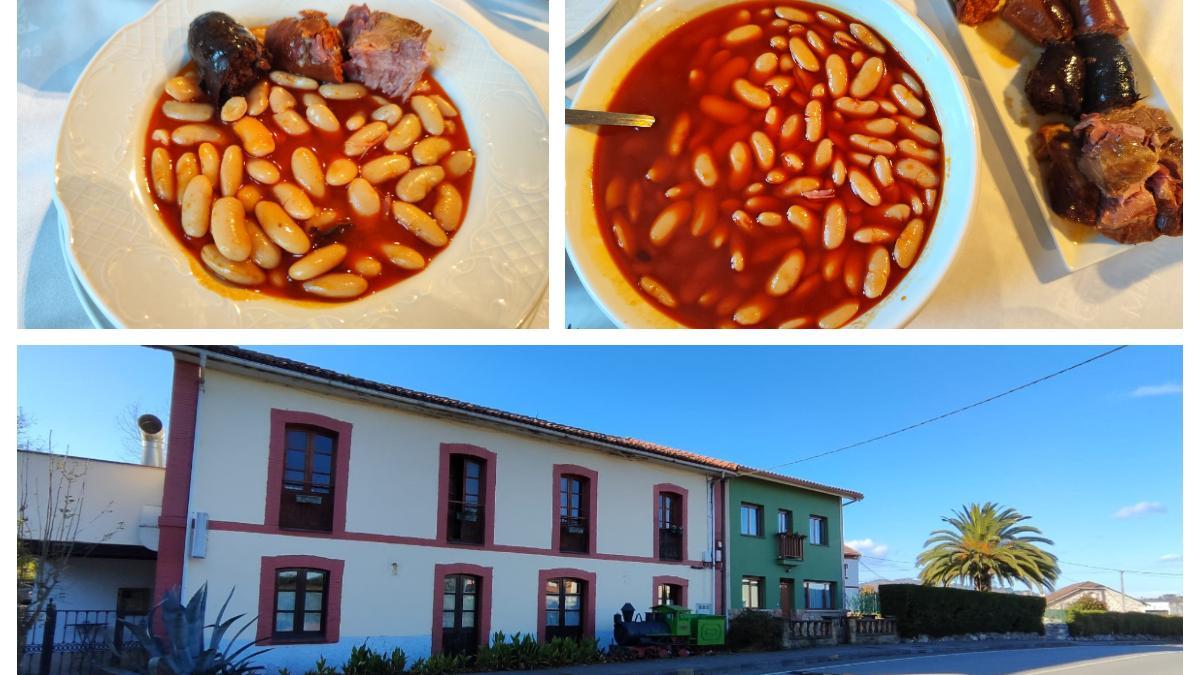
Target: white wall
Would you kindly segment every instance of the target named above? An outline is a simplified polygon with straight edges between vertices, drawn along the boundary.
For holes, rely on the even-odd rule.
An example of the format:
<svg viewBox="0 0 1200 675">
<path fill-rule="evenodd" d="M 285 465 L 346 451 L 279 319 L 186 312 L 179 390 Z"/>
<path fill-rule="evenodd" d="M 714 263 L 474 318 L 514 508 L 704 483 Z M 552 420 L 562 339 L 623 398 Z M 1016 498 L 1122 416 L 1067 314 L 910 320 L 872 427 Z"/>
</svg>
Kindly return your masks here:
<svg viewBox="0 0 1200 675">
<path fill-rule="evenodd" d="M 56 607 L 61 610 L 115 610 L 117 605 L 117 593 L 119 588 L 146 588 L 154 590 L 155 560 L 100 558 L 73 558 L 69 562 L 53 595 Z"/>
<path fill-rule="evenodd" d="M 79 477 L 70 489 L 71 496 L 83 499 L 79 516 L 80 528 L 74 540 L 81 542 L 142 545 L 138 531 L 142 508 L 146 506 L 157 508 L 161 505 L 164 469 L 134 464 L 77 458 L 33 452 L 19 451 L 18 456 L 18 496 L 26 495 L 32 538 L 39 539 L 44 525 L 44 515 L 52 490 L 59 490 L 59 479 L 64 470 Z"/>
<path fill-rule="evenodd" d="M 857 596 L 859 593 L 859 560 L 856 558 L 844 557 L 843 561 L 844 565 L 844 581 L 847 597 Z"/>
<path fill-rule="evenodd" d="M 470 443 L 497 453 L 495 545 L 549 549 L 555 514 L 551 505 L 553 464 L 578 464 L 597 472 L 597 550 L 601 554 L 652 558 L 655 521 L 653 486 L 667 481 L 688 489 L 688 559 L 701 561 L 708 547 L 708 494 L 705 474 L 657 462 L 633 460 L 500 430 L 402 411 L 371 402 L 331 396 L 208 369 L 199 406 L 191 511 L 207 512 L 210 520 L 262 525 L 264 518 L 271 408 L 322 414 L 353 425 L 346 526 L 351 538 L 363 534 L 435 539 L 440 443 Z M 261 557 L 275 555 L 316 555 L 345 561 L 340 645 L 278 646 L 267 656 L 268 663 L 302 673 L 322 653 L 331 663 L 340 663 L 352 646 L 368 638 L 379 647 L 401 646 L 414 658 L 428 653 L 432 628 L 433 570 L 436 563 L 471 563 L 494 568 L 491 631 L 535 632 L 541 597 L 537 584 L 538 570 L 568 566 L 596 572 L 596 632 L 603 646 L 611 639 L 611 617 L 627 601 L 644 611 L 650 600 L 653 575 L 671 575 L 689 578 L 688 604 L 713 603 L 713 570 L 691 569 L 688 565 L 618 561 L 539 554 L 211 530 L 206 558 L 187 560 L 188 589 L 207 581 L 213 594 L 223 597 L 232 586 L 238 588 L 231 611 L 256 614 Z"/>
</svg>

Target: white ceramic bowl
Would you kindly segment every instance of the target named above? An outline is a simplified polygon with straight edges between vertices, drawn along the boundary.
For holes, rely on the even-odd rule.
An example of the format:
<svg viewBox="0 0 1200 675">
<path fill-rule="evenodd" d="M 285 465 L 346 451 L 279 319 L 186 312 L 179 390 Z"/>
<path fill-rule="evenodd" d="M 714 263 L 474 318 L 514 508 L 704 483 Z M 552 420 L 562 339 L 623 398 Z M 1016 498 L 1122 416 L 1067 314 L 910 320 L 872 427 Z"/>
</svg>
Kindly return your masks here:
<svg viewBox="0 0 1200 675">
<path fill-rule="evenodd" d="M 914 69 L 928 90 L 943 134 L 947 170 L 938 215 L 921 255 L 902 281 L 881 302 L 846 327 L 896 328 L 904 326 L 928 299 L 945 273 L 963 237 L 975 198 L 979 159 L 979 142 L 976 119 L 966 86 L 949 54 L 921 21 L 889 0 L 820 0 L 822 4 L 858 19 L 889 41 Z M 635 328 L 676 328 L 682 325 L 645 300 L 621 273 L 604 244 L 593 206 L 592 162 L 597 138 L 593 129 L 574 127 L 566 134 L 566 240 L 568 252 L 583 283 L 602 309 L 617 325 Z M 690 20 L 717 8 L 737 4 L 728 0 L 659 0 L 632 19 L 605 48 L 582 83 L 573 104 L 574 108 L 604 110 L 626 73 L 664 36 Z"/>
<path fill-rule="evenodd" d="M 522 77 L 494 51 L 482 34 L 432 0 L 378 0 L 370 6 L 415 19 L 432 29 L 433 74 L 459 105 L 477 159 L 470 201 L 463 225 L 450 243 L 423 272 L 376 293 L 345 303 L 297 302 L 219 285 L 183 248 L 158 217 L 144 186 L 143 141 L 150 113 L 166 79 L 186 62 L 186 32 L 192 19 L 205 11 L 223 11 L 248 25 L 262 25 L 305 8 L 326 11 L 336 23 L 352 0 L 261 0 L 250 4 L 237 0 L 161 0 L 142 19 L 120 30 L 94 57 L 73 89 L 57 147 L 56 201 L 63 220 L 66 256 L 81 284 L 109 324 L 132 328 L 430 328 L 453 327 L 498 328 L 519 326 L 541 298 L 548 280 L 548 125 L 544 109 Z"/>
</svg>

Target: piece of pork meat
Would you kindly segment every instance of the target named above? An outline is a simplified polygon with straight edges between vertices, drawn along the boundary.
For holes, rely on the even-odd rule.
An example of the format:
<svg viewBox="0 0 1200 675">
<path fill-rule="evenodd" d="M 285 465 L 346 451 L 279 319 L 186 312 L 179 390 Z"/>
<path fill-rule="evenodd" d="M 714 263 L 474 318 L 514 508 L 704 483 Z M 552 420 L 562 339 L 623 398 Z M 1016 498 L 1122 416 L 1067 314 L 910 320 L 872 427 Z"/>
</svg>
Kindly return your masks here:
<svg viewBox="0 0 1200 675">
<path fill-rule="evenodd" d="M 1147 145 L 1148 135 L 1145 129 L 1131 124 L 1109 122 L 1098 116 L 1092 116 L 1075 128 L 1075 132 L 1081 135 L 1081 148 L 1078 162 L 1080 170 L 1109 197 L 1124 198 L 1143 188 L 1147 179 L 1158 170 L 1159 160 L 1158 152 Z"/>
<path fill-rule="evenodd" d="M 1137 91 L 1133 68 L 1128 52 L 1114 35 L 1098 33 L 1079 37 L 1076 43 L 1084 57 L 1086 79 L 1083 111 L 1088 112 L 1103 112 L 1119 107 L 1132 106 L 1141 98 Z"/>
<path fill-rule="evenodd" d="M 1159 170 L 1147 181 L 1147 187 L 1155 199 L 1157 211 L 1156 227 L 1164 236 L 1181 236 L 1183 231 L 1183 198 L 1182 181 L 1176 178 L 1164 167 L 1160 166 Z"/>
<path fill-rule="evenodd" d="M 351 6 L 339 26 L 350 58 L 345 64 L 346 78 L 380 90 L 389 96 L 399 96 L 407 101 L 431 62 L 427 44 L 431 31 L 417 22 L 380 11 L 373 12 L 365 4 Z"/>
<path fill-rule="evenodd" d="M 1099 33 L 1104 33 L 1116 36 L 1127 32 L 1128 26 L 1123 16 L 1116 0 L 1070 0 L 1070 4 L 1074 14 L 1076 35 L 1083 35 Z"/>
<path fill-rule="evenodd" d="M 990 17 L 994 12 L 1000 1 L 1001 0 L 954 0 L 956 7 L 956 14 L 959 22 L 968 25 L 978 25 Z"/>
<path fill-rule="evenodd" d="M 1060 113 L 1077 118 L 1081 112 L 1085 85 L 1083 58 L 1071 42 L 1050 44 L 1043 53 L 1034 69 L 1030 72 L 1025 89 L 1027 97 L 1034 109 L 1041 115 Z"/>
<path fill-rule="evenodd" d="M 325 82 L 340 83 L 344 81 L 341 33 L 329 23 L 324 12 L 309 10 L 302 10 L 299 18 L 290 17 L 279 20 L 269 26 L 265 35 L 265 44 L 271 55 L 274 68 Z"/>
<path fill-rule="evenodd" d="M 1120 243 L 1127 244 L 1145 243 L 1161 235 L 1157 225 L 1158 215 L 1158 206 L 1153 195 L 1143 186 L 1138 190 L 1125 198 L 1103 198 L 1096 224 L 1097 230 L 1102 234 Z"/>
<path fill-rule="evenodd" d="M 1079 170 L 1077 160 L 1079 149 L 1079 140 L 1070 127 L 1064 124 L 1046 125 L 1039 130 L 1037 154 L 1039 159 L 1049 164 L 1046 170 L 1047 191 L 1052 210 L 1060 216 L 1093 226 L 1097 221 L 1101 198 L 1100 190 Z"/>
<path fill-rule="evenodd" d="M 1183 180 L 1183 140 L 1172 136 L 1158 146 L 1159 158 L 1160 165 L 1168 170 L 1173 176 L 1181 181 Z"/>
<path fill-rule="evenodd" d="M 1034 42 L 1043 43 L 1063 42 L 1071 39 L 1073 30 L 1073 19 L 1071 13 L 1062 0 L 1008 0 L 1001 13 L 1003 19 Z"/>
<path fill-rule="evenodd" d="M 251 32 L 227 14 L 219 12 L 209 12 L 196 17 L 188 27 L 188 51 L 198 73 L 200 87 L 211 101 L 219 108 L 229 98 L 242 95 L 269 74 L 271 66 L 266 49 Z"/>
</svg>

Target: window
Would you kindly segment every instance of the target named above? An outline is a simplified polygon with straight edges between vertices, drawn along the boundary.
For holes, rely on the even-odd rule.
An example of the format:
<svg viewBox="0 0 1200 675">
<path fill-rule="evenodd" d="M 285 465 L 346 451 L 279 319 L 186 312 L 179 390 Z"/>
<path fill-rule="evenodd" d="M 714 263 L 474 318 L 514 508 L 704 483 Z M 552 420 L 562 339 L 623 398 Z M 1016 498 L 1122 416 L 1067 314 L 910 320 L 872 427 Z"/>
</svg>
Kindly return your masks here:
<svg viewBox="0 0 1200 675">
<path fill-rule="evenodd" d="M 742 578 L 741 590 L 742 598 L 742 607 L 749 609 L 762 609 L 765 603 L 764 598 L 764 579 L 761 577 L 753 577 L 747 576 Z"/>
<path fill-rule="evenodd" d="M 681 512 L 683 500 L 682 496 L 673 492 L 660 492 L 658 503 L 658 515 L 659 541 L 658 558 L 664 560 L 683 560 L 682 538 L 683 534 L 683 525 Z"/>
<path fill-rule="evenodd" d="M 559 477 L 559 551 L 580 552 L 589 552 L 589 526 L 588 479 L 582 476 L 570 474 L 565 474 Z"/>
<path fill-rule="evenodd" d="M 329 573 L 324 570 L 301 568 L 278 569 L 275 574 L 274 639 L 285 640 L 325 639 L 326 596 Z"/>
<path fill-rule="evenodd" d="M 480 544 L 484 543 L 484 537 L 486 510 L 484 478 L 486 474 L 486 462 L 479 458 L 467 455 L 453 454 L 450 458 L 448 501 L 446 529 L 448 541 L 457 543 Z"/>
<path fill-rule="evenodd" d="M 762 507 L 758 505 L 742 503 L 741 508 L 741 534 L 747 536 L 762 536 Z"/>
<path fill-rule="evenodd" d="M 828 522 L 826 517 L 814 515 L 810 515 L 810 524 L 809 543 L 813 545 L 828 545 Z"/>
<path fill-rule="evenodd" d="M 556 637 L 562 637 L 579 640 L 583 635 L 583 628 L 585 608 L 585 581 L 573 578 L 553 578 L 546 581 L 544 597 L 545 625 L 545 640 L 549 641 Z"/>
<path fill-rule="evenodd" d="M 778 512 L 777 524 L 779 533 L 791 534 L 793 530 L 793 518 L 791 510 L 780 509 Z"/>
<path fill-rule="evenodd" d="M 656 605 L 669 605 L 682 606 L 684 602 L 683 599 L 683 587 L 678 584 L 664 583 L 657 585 L 656 592 Z"/>
<path fill-rule="evenodd" d="M 481 581 L 479 577 L 467 574 L 450 574 L 443 577 L 442 600 L 442 654 L 474 654 L 480 641 L 478 614 L 480 605 L 479 600 Z"/>
<path fill-rule="evenodd" d="M 334 510 L 334 463 L 337 434 L 324 429 L 302 425 L 286 425 L 285 433 L 283 483 L 280 498 L 279 524 L 280 528 L 321 531 L 332 531 Z"/>
<path fill-rule="evenodd" d="M 806 604 L 806 609 L 834 609 L 833 604 L 833 589 L 834 585 L 832 582 L 812 581 L 805 581 L 804 584 Z"/>
</svg>

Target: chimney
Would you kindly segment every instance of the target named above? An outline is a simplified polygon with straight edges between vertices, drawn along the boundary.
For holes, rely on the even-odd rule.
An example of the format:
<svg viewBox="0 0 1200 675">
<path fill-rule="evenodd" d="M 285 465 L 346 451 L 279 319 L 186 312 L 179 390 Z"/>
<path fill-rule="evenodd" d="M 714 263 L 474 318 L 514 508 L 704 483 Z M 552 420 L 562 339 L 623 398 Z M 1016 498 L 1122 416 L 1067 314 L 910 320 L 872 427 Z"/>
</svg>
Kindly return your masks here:
<svg viewBox="0 0 1200 675">
<path fill-rule="evenodd" d="M 142 414 L 136 422 L 141 432 L 142 446 L 142 464 L 149 466 L 163 467 L 163 444 L 164 440 L 163 425 L 159 418 L 151 414 Z"/>
</svg>

